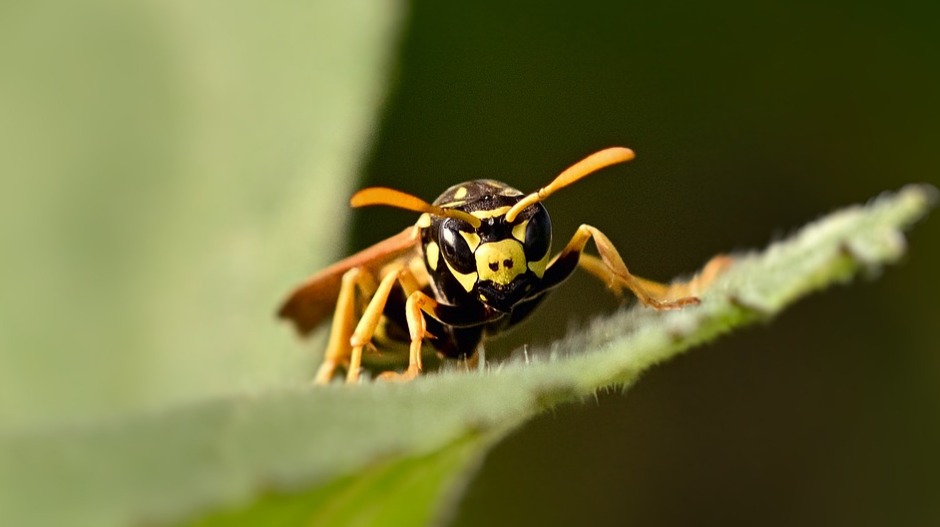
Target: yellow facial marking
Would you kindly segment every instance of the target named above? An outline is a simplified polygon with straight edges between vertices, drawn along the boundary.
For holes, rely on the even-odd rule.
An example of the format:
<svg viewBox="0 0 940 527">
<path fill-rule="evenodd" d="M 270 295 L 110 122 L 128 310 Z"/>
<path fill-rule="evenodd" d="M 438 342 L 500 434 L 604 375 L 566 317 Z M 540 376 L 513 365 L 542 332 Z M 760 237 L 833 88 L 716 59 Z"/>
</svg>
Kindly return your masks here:
<svg viewBox="0 0 940 527">
<path fill-rule="evenodd" d="M 427 260 L 429 265 L 432 270 L 437 270 L 440 254 L 440 250 L 438 244 L 432 241 L 428 243 L 428 244 L 425 250 Z"/>
<path fill-rule="evenodd" d="M 512 232 L 512 236 L 519 241 L 523 243 L 525 242 L 525 238 L 526 228 L 529 220 L 527 220 L 513 227 Z"/>
<path fill-rule="evenodd" d="M 494 209 L 488 210 L 478 210 L 469 213 L 478 218 L 482 219 L 504 215 L 512 207 L 506 206 Z"/>
<path fill-rule="evenodd" d="M 501 285 L 507 285 L 517 276 L 526 271 L 526 262 L 523 247 L 519 242 L 513 239 L 506 239 L 501 241 L 482 244 L 474 254 L 476 259 L 478 276 L 483 280 L 489 280 Z"/>
<path fill-rule="evenodd" d="M 444 260 L 445 264 L 451 273 L 468 293 L 473 289 L 477 279 L 477 273 L 472 273 L 466 274 L 456 271 L 445 258 Z"/>
<path fill-rule="evenodd" d="M 416 225 L 421 228 L 427 228 L 431 226 L 432 221 L 430 215 L 427 213 L 422 213 L 417 221 Z"/>
<path fill-rule="evenodd" d="M 469 232 L 459 231 L 460 235 L 465 239 L 471 252 L 475 252 L 481 241 L 480 236 L 474 233 Z"/>
<path fill-rule="evenodd" d="M 467 196 L 468 190 L 466 187 L 459 187 L 456 191 L 454 195 L 454 199 L 457 200 L 461 200 Z"/>
<path fill-rule="evenodd" d="M 528 267 L 538 278 L 542 278 L 546 269 L 550 259 L 551 251 L 546 251 L 546 255 L 540 260 L 535 262 L 529 262 Z"/>
</svg>

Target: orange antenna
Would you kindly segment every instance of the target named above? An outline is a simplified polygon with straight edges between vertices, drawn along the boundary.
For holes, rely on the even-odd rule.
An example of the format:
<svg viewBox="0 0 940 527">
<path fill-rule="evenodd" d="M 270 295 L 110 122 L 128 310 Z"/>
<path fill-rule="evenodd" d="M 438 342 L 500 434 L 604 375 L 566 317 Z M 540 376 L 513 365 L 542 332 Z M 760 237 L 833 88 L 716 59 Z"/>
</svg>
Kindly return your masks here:
<svg viewBox="0 0 940 527">
<path fill-rule="evenodd" d="M 611 147 L 592 154 L 565 170 L 546 186 L 533 193 L 528 195 L 514 205 L 505 215 L 506 221 L 511 222 L 526 208 L 536 203 L 543 201 L 555 192 L 607 166 L 632 160 L 636 156 L 632 150 L 622 147 Z"/>
<path fill-rule="evenodd" d="M 427 213 L 442 217 L 455 218 L 466 222 L 478 229 L 482 223 L 480 219 L 466 212 L 450 208 L 445 208 L 430 204 L 415 196 L 393 189 L 382 187 L 370 187 L 357 192 L 350 198 L 350 206 L 355 207 L 360 207 L 378 205 L 385 205 L 412 211 Z"/>
</svg>

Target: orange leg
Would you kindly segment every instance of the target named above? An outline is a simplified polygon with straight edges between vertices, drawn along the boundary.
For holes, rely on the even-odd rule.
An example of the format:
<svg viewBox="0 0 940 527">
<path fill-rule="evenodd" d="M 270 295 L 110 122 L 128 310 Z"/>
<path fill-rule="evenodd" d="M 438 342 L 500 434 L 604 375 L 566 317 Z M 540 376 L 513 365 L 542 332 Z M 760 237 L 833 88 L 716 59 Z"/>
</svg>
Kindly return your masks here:
<svg viewBox="0 0 940 527">
<path fill-rule="evenodd" d="M 414 291 L 409 295 L 406 305 L 406 315 L 411 341 L 409 351 L 409 365 L 405 372 L 401 373 L 393 372 L 385 372 L 378 377 L 383 380 L 402 382 L 407 382 L 415 379 L 422 369 L 421 356 L 423 339 L 427 337 L 426 324 L 424 316 L 424 311 L 432 315 L 438 303 L 431 297 L 420 291 Z"/>
<path fill-rule="evenodd" d="M 633 292 L 641 303 L 658 310 L 675 309 L 699 303 L 699 299 L 695 295 L 719 274 L 731 262 L 729 257 L 717 257 L 708 264 L 702 274 L 689 282 L 670 285 L 663 284 L 632 275 L 627 268 L 612 242 L 600 231 L 589 225 L 581 225 L 566 247 L 553 260 L 549 267 L 556 262 L 570 258 L 577 252 L 579 259 L 578 264 L 587 271 L 602 281 L 619 296 L 625 288 Z M 587 243 L 592 238 L 598 251 L 600 258 L 584 254 L 583 250 Z"/>
<path fill-rule="evenodd" d="M 666 298 L 695 297 L 705 291 L 718 276 L 733 263 L 733 259 L 726 255 L 717 255 L 710 260 L 701 271 L 690 280 L 685 282 L 677 282 L 666 285 L 641 278 L 634 275 L 635 279 L 641 282 L 648 291 L 655 291 L 657 295 Z M 578 262 L 580 267 L 605 284 L 618 299 L 623 295 L 624 285 L 610 270 L 600 257 L 582 253 Z"/>
<path fill-rule="evenodd" d="M 371 342 L 373 335 L 383 316 L 384 309 L 390 293 L 396 282 L 400 283 L 406 295 L 410 295 L 409 300 L 419 290 L 419 283 L 411 271 L 401 263 L 387 269 L 382 279 L 376 288 L 371 300 L 365 310 L 349 340 L 350 352 L 346 380 L 348 384 L 358 382 L 361 366 L 363 348 Z M 418 354 L 417 365 L 420 370 L 420 348 Z M 409 327 L 413 326 L 409 314 Z M 411 355 L 415 354 L 412 348 Z M 409 362 L 414 362 L 410 357 Z M 424 331 L 422 326 L 422 336 Z"/>
<path fill-rule="evenodd" d="M 353 332 L 354 322 L 357 309 L 357 298 L 356 293 L 358 289 L 362 298 L 369 298 L 376 289 L 375 281 L 369 272 L 361 268 L 352 268 L 343 275 L 340 292 L 338 297 L 329 339 L 323 361 L 317 372 L 314 380 L 315 384 L 327 384 L 332 378 L 336 368 L 347 363 L 351 353 L 350 338 Z"/>
</svg>

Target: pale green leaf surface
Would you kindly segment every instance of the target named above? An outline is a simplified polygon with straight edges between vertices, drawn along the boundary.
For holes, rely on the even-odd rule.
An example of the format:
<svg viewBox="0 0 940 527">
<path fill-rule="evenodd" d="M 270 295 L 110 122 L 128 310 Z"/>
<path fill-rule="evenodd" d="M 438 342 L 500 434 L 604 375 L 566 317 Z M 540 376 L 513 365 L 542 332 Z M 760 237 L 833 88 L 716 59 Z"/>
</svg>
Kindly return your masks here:
<svg viewBox="0 0 940 527">
<path fill-rule="evenodd" d="M 358 0 L 340 2 L 147 0 L 140 2 L 85 0 L 71 2 L 43 1 L 0 3 L 0 292 L 0 425 L 13 427 L 105 416 L 267 386 L 302 383 L 314 357 L 272 320 L 276 306 L 286 291 L 306 274 L 339 256 L 349 197 L 384 97 L 403 2 Z"/>
<path fill-rule="evenodd" d="M 657 312 L 642 308 L 629 309 L 597 321 L 547 349 L 535 349 L 483 371 L 432 374 L 406 385 L 376 383 L 350 387 L 338 384 L 318 389 L 274 390 L 236 398 L 224 398 L 102 425 L 9 434 L 0 439 L 0 525 L 56 524 L 105 526 L 185 520 L 216 511 L 209 525 L 242 525 L 256 514 L 311 519 L 324 511 L 305 509 L 290 493 L 305 493 L 334 507 L 357 488 L 374 488 L 334 511 L 336 518 L 352 518 L 361 501 L 378 500 L 384 517 L 428 518 L 426 509 L 407 516 L 411 501 L 382 501 L 382 495 L 396 495 L 397 486 L 425 468 L 406 460 L 425 456 L 459 460 L 450 464 L 456 475 L 474 458 L 472 447 L 463 458 L 452 449 L 474 444 L 473 436 L 495 438 L 550 405 L 591 395 L 600 387 L 628 384 L 650 366 L 746 322 L 765 319 L 802 296 L 825 285 L 846 280 L 860 270 L 873 271 L 900 258 L 906 248 L 900 230 L 926 213 L 936 191 L 928 186 L 912 186 L 862 207 L 853 207 L 831 215 L 759 253 L 738 256 L 736 264 L 703 295 L 701 305 L 679 311 Z M 389 476 L 388 487 L 369 483 L 376 475 L 376 463 L 401 464 L 403 473 Z M 443 490 L 419 486 L 408 500 L 433 501 Z M 452 486 L 456 480 L 441 474 L 431 480 Z"/>
</svg>

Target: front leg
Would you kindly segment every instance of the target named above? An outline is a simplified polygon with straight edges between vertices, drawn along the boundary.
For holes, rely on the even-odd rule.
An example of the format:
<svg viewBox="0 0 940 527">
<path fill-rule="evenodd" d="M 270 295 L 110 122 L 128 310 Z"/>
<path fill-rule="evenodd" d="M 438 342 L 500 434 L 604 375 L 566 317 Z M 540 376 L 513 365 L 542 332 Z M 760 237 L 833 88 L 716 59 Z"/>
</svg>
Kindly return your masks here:
<svg viewBox="0 0 940 527">
<path fill-rule="evenodd" d="M 665 285 L 638 277 L 631 274 L 611 241 L 599 230 L 589 225 L 581 225 L 564 249 L 549 263 L 542 280 L 542 288 L 547 290 L 557 286 L 569 277 L 580 264 L 589 272 L 603 281 L 617 294 L 623 287 L 633 292 L 641 303 L 658 310 L 675 309 L 699 303 L 699 299 L 689 294 L 688 288 Z M 582 254 L 587 241 L 593 239 L 601 259 Z"/>
<path fill-rule="evenodd" d="M 421 357 L 422 346 L 424 338 L 431 337 L 427 332 L 425 315 L 430 316 L 447 326 L 458 327 L 466 327 L 479 326 L 491 320 L 500 314 L 488 311 L 479 304 L 460 307 L 441 303 L 421 291 L 414 291 L 408 297 L 406 304 L 406 318 L 410 336 L 409 361 L 408 367 L 403 373 L 399 373 L 390 371 L 382 373 L 378 378 L 382 380 L 402 382 L 407 382 L 415 379 L 422 370 Z"/>
<path fill-rule="evenodd" d="M 733 258 L 726 255 L 717 255 L 708 261 L 701 271 L 695 274 L 690 280 L 675 282 L 667 285 L 634 276 L 647 291 L 652 291 L 656 296 L 664 298 L 695 297 L 706 290 L 716 278 L 722 274 L 733 262 Z M 619 299 L 623 293 L 624 285 L 610 271 L 602 259 L 582 252 L 578 264 L 583 269 L 606 285 Z"/>
</svg>

